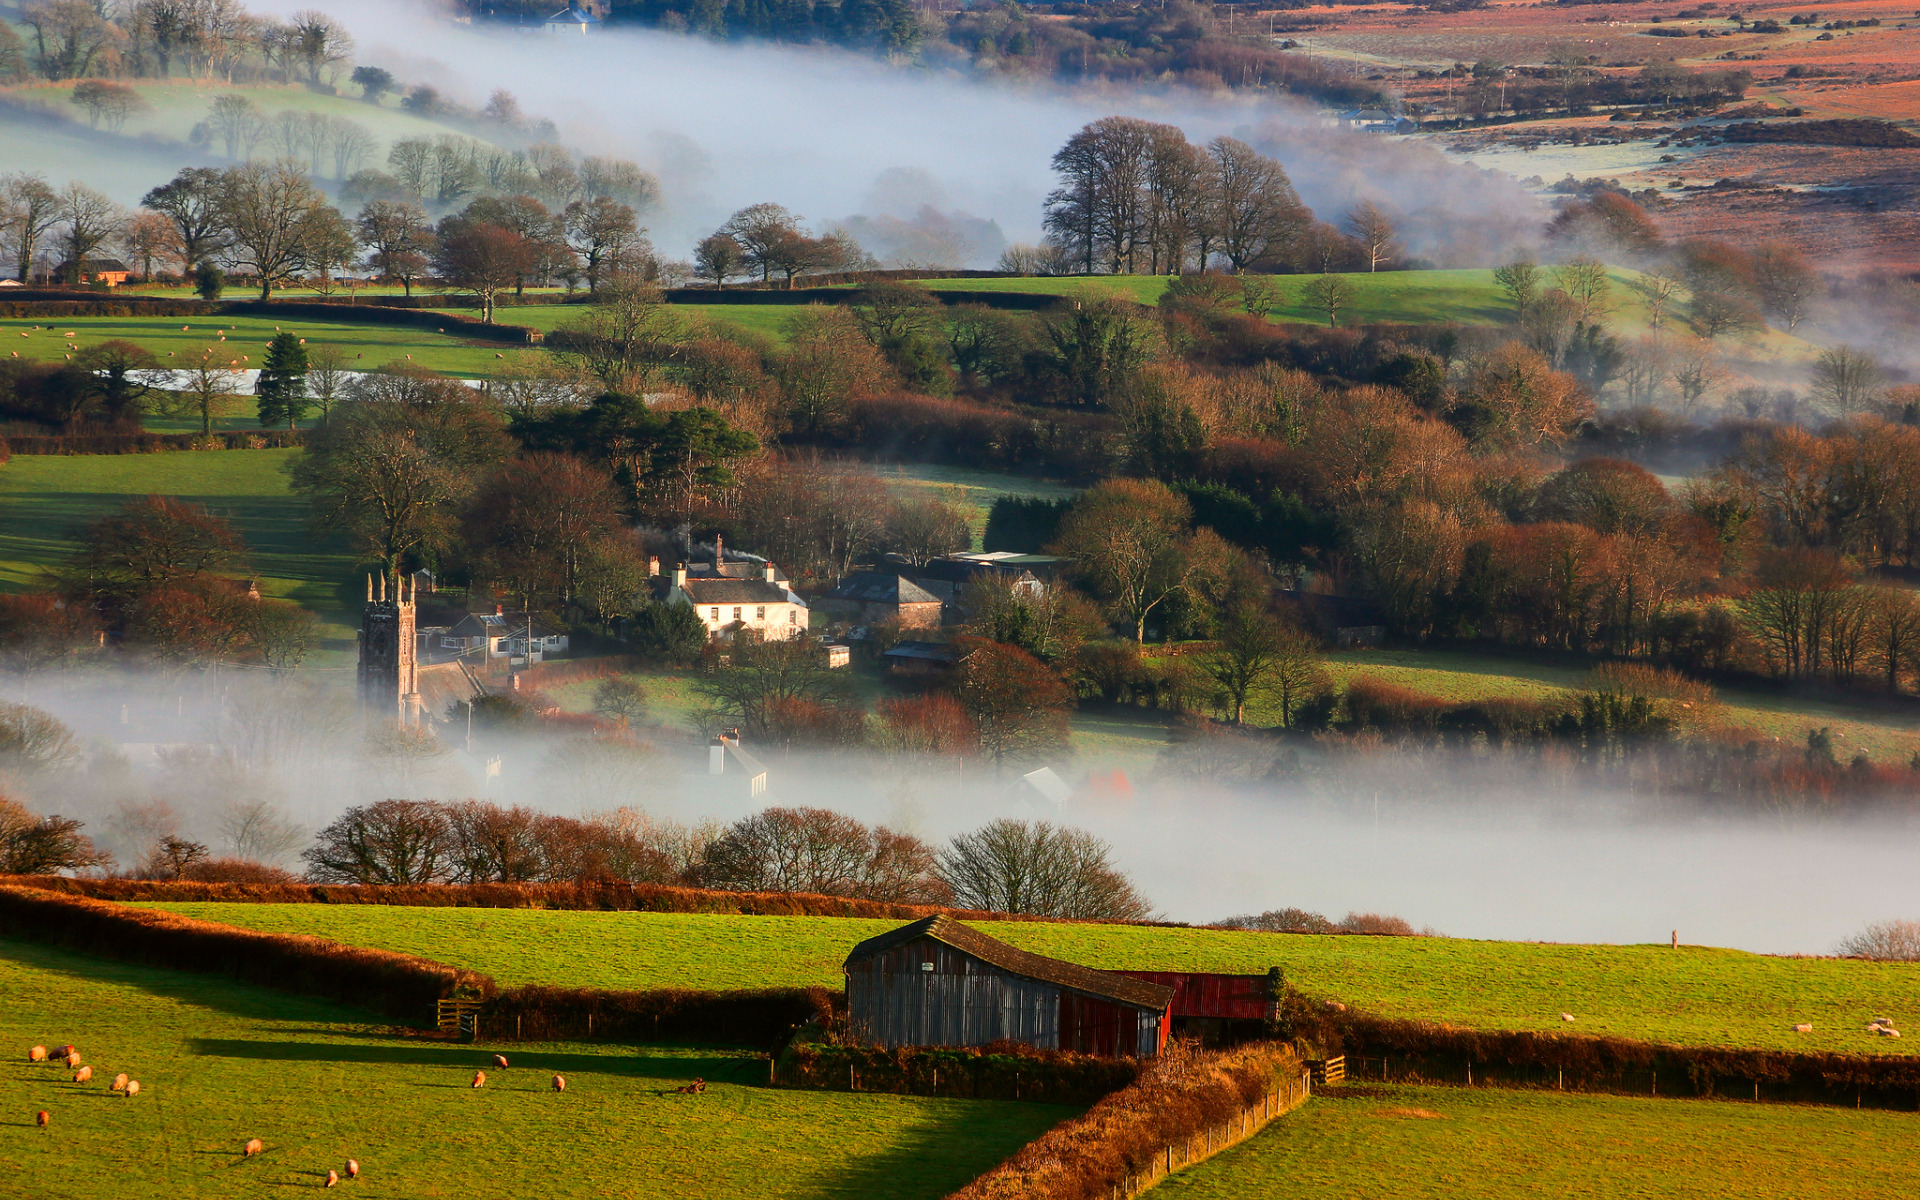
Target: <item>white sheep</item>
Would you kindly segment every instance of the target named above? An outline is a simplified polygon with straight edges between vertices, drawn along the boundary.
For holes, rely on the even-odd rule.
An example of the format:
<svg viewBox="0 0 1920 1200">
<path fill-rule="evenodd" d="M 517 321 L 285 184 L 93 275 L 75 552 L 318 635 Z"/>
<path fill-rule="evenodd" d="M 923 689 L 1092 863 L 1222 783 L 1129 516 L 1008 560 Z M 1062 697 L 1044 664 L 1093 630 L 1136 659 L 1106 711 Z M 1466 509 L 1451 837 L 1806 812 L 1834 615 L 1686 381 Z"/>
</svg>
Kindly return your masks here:
<svg viewBox="0 0 1920 1200">
<path fill-rule="evenodd" d="M 262 1152 L 264 1148 L 262 1140 L 258 1138 L 252 1138 L 245 1143 L 243 1149 L 243 1156 L 250 1157 Z"/>
<path fill-rule="evenodd" d="M 139 1093 L 141 1089 L 141 1084 L 136 1080 L 129 1080 L 124 1089 L 124 1094 L 129 1098 Z"/>
<path fill-rule="evenodd" d="M 73 1076 L 73 1083 L 85 1083 L 90 1082 L 93 1074 L 93 1068 L 90 1066 L 82 1066 Z"/>
<path fill-rule="evenodd" d="M 354 1158 L 347 1158 L 345 1164 L 345 1169 L 346 1177 L 350 1179 L 356 1178 L 360 1172 L 360 1164 Z"/>
<path fill-rule="evenodd" d="M 1574 1015 L 1568 1012 L 1562 1012 L 1560 1015 L 1563 1022 L 1574 1022 L 1576 1019 Z"/>
<path fill-rule="evenodd" d="M 557 1092 L 565 1092 L 567 1084 L 563 1076 L 557 1074 L 552 1077 L 551 1085 L 553 1090 Z"/>
<path fill-rule="evenodd" d="M 484 1071 L 476 1071 L 472 1080 L 471 1087 L 476 1089 L 482 1087 L 486 1081 L 486 1075 Z"/>
<path fill-rule="evenodd" d="M 1813 1031 L 1813 1025 L 1810 1023 L 1800 1023 L 1793 1026 L 1793 1031 L 1797 1033 L 1809 1033 Z"/>
<path fill-rule="evenodd" d="M 28 1057 L 30 1062 L 44 1062 L 48 1060 L 48 1051 L 46 1047 L 41 1045 L 35 1045 L 28 1050 Z"/>
</svg>

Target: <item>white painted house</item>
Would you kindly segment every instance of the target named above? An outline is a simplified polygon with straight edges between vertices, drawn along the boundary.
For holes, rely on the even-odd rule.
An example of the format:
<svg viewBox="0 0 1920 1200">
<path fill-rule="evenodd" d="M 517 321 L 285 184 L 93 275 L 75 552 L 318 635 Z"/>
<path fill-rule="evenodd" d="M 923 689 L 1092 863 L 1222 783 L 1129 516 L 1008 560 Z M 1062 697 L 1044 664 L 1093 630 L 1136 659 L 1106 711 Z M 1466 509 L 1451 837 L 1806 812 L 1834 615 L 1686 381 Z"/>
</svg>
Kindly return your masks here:
<svg viewBox="0 0 1920 1200">
<path fill-rule="evenodd" d="M 773 563 L 763 563 L 759 577 L 690 577 L 686 567 L 676 568 L 666 602 L 690 604 L 706 626 L 710 640 L 729 640 L 738 630 L 751 629 L 764 640 L 786 640 L 806 633 L 810 614 L 806 603 L 777 578 L 778 572 Z"/>
</svg>

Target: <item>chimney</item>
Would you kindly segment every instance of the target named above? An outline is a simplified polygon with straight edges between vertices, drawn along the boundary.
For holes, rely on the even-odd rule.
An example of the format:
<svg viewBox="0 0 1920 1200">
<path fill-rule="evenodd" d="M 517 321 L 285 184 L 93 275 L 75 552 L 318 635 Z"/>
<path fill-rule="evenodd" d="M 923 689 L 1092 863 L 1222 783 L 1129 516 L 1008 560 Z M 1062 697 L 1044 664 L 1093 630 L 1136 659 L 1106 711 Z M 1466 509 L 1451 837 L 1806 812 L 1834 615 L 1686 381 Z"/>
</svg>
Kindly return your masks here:
<svg viewBox="0 0 1920 1200">
<path fill-rule="evenodd" d="M 714 573 L 716 577 L 721 576 L 723 572 L 724 557 L 723 538 L 716 533 L 714 544 Z"/>
<path fill-rule="evenodd" d="M 764 564 L 764 578 L 766 582 L 771 583 L 776 582 L 776 569 L 774 564 L 770 560 Z"/>
<path fill-rule="evenodd" d="M 687 571 L 685 563 L 675 568 L 674 575 L 674 585 L 675 587 L 684 589 L 687 581 Z"/>
<path fill-rule="evenodd" d="M 649 577 L 657 577 L 660 573 L 660 562 L 658 556 L 649 556 L 648 561 L 648 573 Z"/>
<path fill-rule="evenodd" d="M 494 614 L 497 618 L 504 615 L 503 605 L 497 603 L 495 607 L 495 612 Z"/>
</svg>

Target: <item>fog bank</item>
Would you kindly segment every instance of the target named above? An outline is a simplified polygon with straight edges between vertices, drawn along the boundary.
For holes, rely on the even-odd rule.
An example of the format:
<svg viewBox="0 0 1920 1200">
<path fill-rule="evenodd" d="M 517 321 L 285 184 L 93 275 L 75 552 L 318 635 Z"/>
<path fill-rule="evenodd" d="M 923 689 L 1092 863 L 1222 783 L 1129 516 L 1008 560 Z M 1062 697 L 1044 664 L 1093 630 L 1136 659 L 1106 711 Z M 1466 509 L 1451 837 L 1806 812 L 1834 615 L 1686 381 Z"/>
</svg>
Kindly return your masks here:
<svg viewBox="0 0 1920 1200">
<path fill-rule="evenodd" d="M 1406 215 L 1412 252 L 1445 260 L 1526 234 L 1540 207 L 1509 178 L 1453 163 L 1424 145 L 1332 130 L 1309 108 L 1271 98 L 1208 96 L 1182 90 L 1068 89 L 975 79 L 949 71 L 899 69 L 841 50 L 724 42 L 624 27 L 587 35 L 529 34 L 481 24 L 458 25 L 418 0 L 344 0 L 324 6 L 356 37 L 356 61 L 385 67 L 406 83 L 427 83 L 475 107 L 496 87 L 513 91 L 528 114 L 554 119 L 566 141 L 584 152 L 629 156 L 661 175 L 664 210 L 647 218 L 656 242 L 668 257 L 686 257 L 692 243 L 741 206 L 773 199 L 818 224 L 866 216 L 869 224 L 932 218 L 932 245 L 945 244 L 955 225 L 967 229 L 975 265 L 992 265 L 996 240 L 970 223 L 991 221 L 1008 241 L 1038 241 L 1043 198 L 1053 185 L 1048 160 L 1072 132 L 1091 120 L 1116 113 L 1178 124 L 1197 142 L 1225 133 L 1244 137 L 1279 155 L 1315 212 L 1333 221 L 1359 198 L 1373 198 Z M 252 7 L 281 16 L 311 5 L 299 0 L 267 0 Z"/>
</svg>

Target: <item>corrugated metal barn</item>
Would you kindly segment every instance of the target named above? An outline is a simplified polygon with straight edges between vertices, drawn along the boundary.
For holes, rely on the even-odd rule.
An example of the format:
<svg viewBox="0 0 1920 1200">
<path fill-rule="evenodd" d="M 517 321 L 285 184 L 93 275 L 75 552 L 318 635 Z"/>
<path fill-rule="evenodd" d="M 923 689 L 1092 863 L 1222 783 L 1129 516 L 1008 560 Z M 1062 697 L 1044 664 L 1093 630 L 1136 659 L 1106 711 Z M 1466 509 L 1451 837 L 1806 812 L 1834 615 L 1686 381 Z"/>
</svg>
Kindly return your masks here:
<svg viewBox="0 0 1920 1200">
<path fill-rule="evenodd" d="M 1173 1030 L 1184 1036 L 1196 1036 L 1209 1043 L 1257 1035 L 1278 1021 L 1284 985 L 1281 969 L 1274 967 L 1266 976 L 1196 972 L 1160 972 L 1129 970 L 1116 973 L 1169 988 L 1173 994 L 1170 1012 Z"/>
<path fill-rule="evenodd" d="M 1106 1056 L 1149 1057 L 1160 1052 L 1170 1031 L 1171 988 L 1022 951 L 945 916 L 934 916 L 864 941 L 854 948 L 845 962 L 850 1023 L 856 1036 L 880 1046 L 980 1046 L 1004 1040 L 1045 1048 Z"/>
</svg>

